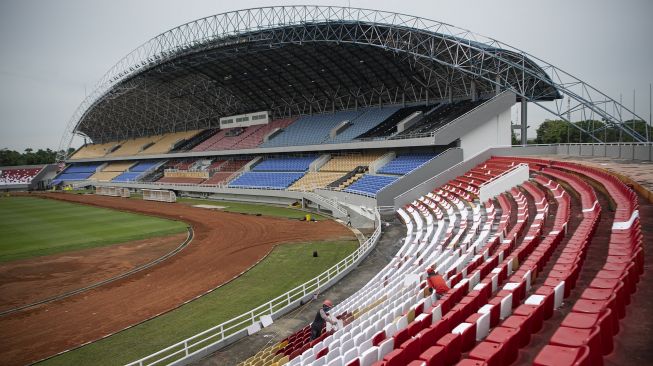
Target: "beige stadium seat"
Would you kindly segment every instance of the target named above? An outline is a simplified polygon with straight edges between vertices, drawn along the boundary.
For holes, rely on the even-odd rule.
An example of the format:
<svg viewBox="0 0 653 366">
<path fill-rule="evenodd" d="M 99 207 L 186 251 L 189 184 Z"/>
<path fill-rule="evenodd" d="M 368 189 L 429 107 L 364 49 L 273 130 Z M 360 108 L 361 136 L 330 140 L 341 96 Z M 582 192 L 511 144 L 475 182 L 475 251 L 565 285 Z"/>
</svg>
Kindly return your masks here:
<svg viewBox="0 0 653 366">
<path fill-rule="evenodd" d="M 362 154 L 350 154 L 333 156 L 320 170 L 322 172 L 349 172 L 359 166 L 368 166 L 383 155 L 383 153 L 366 153 Z"/>
<path fill-rule="evenodd" d="M 107 155 L 109 156 L 126 156 L 135 155 L 141 152 L 141 149 L 148 144 L 153 142 L 158 138 L 155 136 L 149 136 L 147 137 L 143 137 L 132 139 L 127 140 L 123 142 L 119 148 L 112 152 Z"/>
<path fill-rule="evenodd" d="M 357 173 L 346 181 L 340 184 L 337 189 L 340 190 L 347 188 L 349 186 L 355 182 L 359 179 L 365 174 L 363 173 Z"/>
<path fill-rule="evenodd" d="M 121 174 L 134 164 L 134 162 L 118 162 L 116 163 L 110 163 L 101 170 L 101 171 L 96 173 L 89 178 L 90 180 L 101 181 L 110 181 L 114 178 Z"/>
<path fill-rule="evenodd" d="M 120 143 L 119 141 L 114 141 L 101 144 L 89 144 L 79 149 L 70 159 L 80 159 L 101 157 L 105 156 L 113 147 Z"/>
<path fill-rule="evenodd" d="M 200 130 L 190 130 L 192 131 L 187 131 L 171 133 L 163 134 L 164 135 L 152 136 L 156 138 L 154 144 L 146 148 L 139 152 L 139 154 L 155 154 L 166 153 L 170 151 L 174 146 L 174 144 L 182 140 L 185 140 L 190 138 L 202 131 Z"/>
<path fill-rule="evenodd" d="M 309 172 L 288 188 L 289 190 L 302 191 L 312 191 L 317 188 L 323 188 L 345 175 L 343 172 Z"/>
</svg>

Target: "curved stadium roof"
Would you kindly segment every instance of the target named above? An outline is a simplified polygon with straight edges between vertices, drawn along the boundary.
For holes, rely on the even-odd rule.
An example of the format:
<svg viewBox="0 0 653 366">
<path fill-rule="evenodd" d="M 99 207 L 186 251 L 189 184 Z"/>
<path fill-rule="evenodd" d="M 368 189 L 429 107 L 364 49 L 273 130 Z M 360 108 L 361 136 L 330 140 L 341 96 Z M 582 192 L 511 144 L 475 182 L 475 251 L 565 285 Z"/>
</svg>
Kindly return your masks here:
<svg viewBox="0 0 653 366">
<path fill-rule="evenodd" d="M 469 97 L 472 89 L 481 94 L 495 93 L 498 84 L 510 85 L 526 94 L 530 100 L 549 100 L 560 98 L 558 90 L 541 67 L 523 54 L 465 36 L 473 35 L 447 25 L 410 16 L 362 9 L 310 6 L 294 6 L 251 9 L 221 14 L 192 22 L 166 32 L 145 43 L 122 60 L 107 73 L 96 90 L 80 108 L 73 132 L 85 135 L 98 142 L 191 129 L 217 127 L 219 117 L 262 110 L 271 111 L 274 117 L 280 117 L 386 104 Z"/>
</svg>

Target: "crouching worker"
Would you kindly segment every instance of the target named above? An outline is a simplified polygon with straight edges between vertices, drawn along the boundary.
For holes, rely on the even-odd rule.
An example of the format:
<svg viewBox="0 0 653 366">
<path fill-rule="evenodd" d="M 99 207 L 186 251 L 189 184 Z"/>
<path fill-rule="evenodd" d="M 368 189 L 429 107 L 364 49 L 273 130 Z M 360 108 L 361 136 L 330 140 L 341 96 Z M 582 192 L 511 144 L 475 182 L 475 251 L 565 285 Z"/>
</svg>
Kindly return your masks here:
<svg viewBox="0 0 653 366">
<path fill-rule="evenodd" d="M 332 302 L 328 299 L 323 302 L 322 308 L 317 312 L 314 320 L 311 324 L 311 340 L 317 339 L 321 334 L 324 327 L 327 321 L 333 325 L 338 323 L 330 317 L 329 314 L 330 310 L 333 306 Z"/>
<path fill-rule="evenodd" d="M 435 289 L 436 295 L 436 299 L 440 299 L 449 289 L 443 277 L 439 274 L 434 271 L 434 269 L 429 267 L 427 270 L 427 280 L 429 287 L 429 292 L 432 294 Z"/>
</svg>

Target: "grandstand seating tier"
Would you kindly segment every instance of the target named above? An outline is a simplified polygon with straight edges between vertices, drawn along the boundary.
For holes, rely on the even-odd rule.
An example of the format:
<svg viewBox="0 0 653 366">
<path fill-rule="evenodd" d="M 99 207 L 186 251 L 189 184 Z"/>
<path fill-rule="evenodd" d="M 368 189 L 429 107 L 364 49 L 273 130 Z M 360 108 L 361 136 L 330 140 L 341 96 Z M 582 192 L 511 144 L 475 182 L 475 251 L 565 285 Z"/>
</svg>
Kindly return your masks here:
<svg viewBox="0 0 653 366">
<path fill-rule="evenodd" d="M 455 119 L 477 107 L 485 101 L 483 100 L 472 101 L 470 100 L 463 100 L 455 102 L 439 105 L 422 119 L 422 120 L 399 134 L 402 136 L 427 133 L 432 132 L 455 120 Z"/>
<path fill-rule="evenodd" d="M 399 175 L 403 175 L 408 173 L 414 170 L 423 164 L 431 159 L 437 155 L 435 154 L 404 154 L 396 157 L 381 168 L 377 171 L 378 173 Z"/>
<path fill-rule="evenodd" d="M 274 120 L 267 124 L 249 126 L 244 128 L 233 128 L 220 130 L 214 135 L 210 137 L 193 148 L 192 151 L 210 151 L 254 148 L 260 145 L 263 141 L 264 137 L 277 128 L 284 128 L 294 122 L 295 118 Z"/>
<path fill-rule="evenodd" d="M 344 111 L 342 112 L 304 116 L 299 118 L 293 123 L 289 125 L 280 133 L 274 136 L 269 140 L 261 144 L 260 147 L 274 147 L 321 144 L 329 137 L 329 133 L 342 122 L 347 120 L 352 121 L 362 114 L 364 111 Z"/>
<path fill-rule="evenodd" d="M 306 326 L 277 344 L 247 360 L 242 365 L 271 365 L 283 358 L 288 365 L 371 365 L 378 366 L 439 364 L 480 365 L 499 365 L 515 363 L 521 348 L 529 344 L 531 336 L 539 331 L 575 285 L 579 270 L 597 224 L 601 209 L 592 188 L 584 179 L 590 179 L 603 186 L 616 205 L 606 262 L 543 349 L 534 360 L 536 365 L 601 365 L 603 356 L 612 352 L 612 336 L 618 331 L 619 316 L 610 314 L 624 314 L 629 294 L 634 292 L 638 277 L 643 272 L 642 241 L 635 194 L 616 178 L 598 170 L 577 165 L 521 158 L 491 158 L 492 170 L 482 165 L 474 169 L 474 178 L 486 181 L 501 174 L 512 165 L 495 164 L 508 160 L 528 162 L 537 183 L 528 182 L 480 205 L 472 202 L 478 189 L 458 178 L 397 211 L 407 230 L 404 244 L 386 267 L 354 294 L 332 308 L 332 314 L 342 321 L 342 327 L 325 332 L 316 340 L 309 341 L 310 328 Z M 424 270 L 428 267 L 434 268 L 447 280 L 450 290 L 438 299 L 427 291 Z M 568 225 L 573 208 L 567 186 L 577 192 L 581 207 L 575 214 L 584 218 L 570 230 Z M 542 272 L 542 268 L 566 235 L 570 235 L 552 269 Z M 554 214 L 550 216 L 548 198 L 556 201 Z M 542 174 L 568 182 L 564 187 Z M 546 277 L 534 283 L 537 274 Z"/>
<path fill-rule="evenodd" d="M 136 155 L 140 153 L 142 148 L 148 144 L 153 143 L 161 137 L 154 135 L 156 136 L 138 137 L 140 138 L 130 139 L 123 141 L 117 149 L 112 152 L 108 153 L 107 156 L 127 156 Z"/>
<path fill-rule="evenodd" d="M 334 137 L 330 137 L 326 139 L 325 143 L 336 143 L 349 141 L 371 130 L 386 120 L 393 114 L 399 110 L 399 107 L 386 107 L 382 108 L 372 108 L 364 109 L 362 114 L 350 122 L 350 125 L 340 133 Z"/>
<path fill-rule="evenodd" d="M 87 179 L 93 180 L 100 181 L 110 181 L 117 177 L 130 168 L 135 162 L 114 162 L 112 163 L 108 163 L 101 171 L 97 172 Z"/>
<path fill-rule="evenodd" d="M 117 176 L 112 179 L 112 182 L 132 182 L 138 180 L 138 179 L 143 173 L 144 172 L 140 172 L 126 171 L 128 172 L 124 172 Z"/>
<path fill-rule="evenodd" d="M 346 188 L 344 190 L 345 192 L 362 194 L 367 195 L 375 196 L 379 191 L 388 185 L 392 184 L 398 178 L 396 177 L 375 175 L 370 174 L 366 174 Z"/>
<path fill-rule="evenodd" d="M 287 189 L 289 190 L 308 191 L 312 191 L 317 188 L 323 188 L 345 175 L 341 172 L 309 172 Z"/>
<path fill-rule="evenodd" d="M 153 168 L 160 163 L 156 161 L 142 161 L 130 168 L 129 169 L 130 172 L 144 172 L 149 170 Z"/>
<path fill-rule="evenodd" d="M 37 167 L 33 168 L 6 168 L 0 169 L 0 185 L 23 184 L 27 184 L 31 183 L 34 177 L 39 174 L 43 167 Z"/>
<path fill-rule="evenodd" d="M 139 153 L 141 154 L 157 154 L 166 153 L 171 151 L 175 144 L 180 141 L 190 139 L 202 131 L 200 130 L 192 130 L 188 131 L 176 132 L 171 133 L 167 133 L 162 135 L 154 136 L 154 143 L 150 146 Z"/>
<path fill-rule="evenodd" d="M 360 166 L 368 166 L 384 154 L 383 152 L 378 152 L 374 153 L 350 154 L 332 155 L 330 160 L 318 170 L 322 172 L 348 172 Z"/>
<path fill-rule="evenodd" d="M 71 159 L 81 159 L 102 157 L 106 155 L 112 148 L 121 143 L 121 141 L 113 141 L 109 142 L 100 144 L 88 144 L 83 146 L 76 152 L 71 156 Z"/>
<path fill-rule="evenodd" d="M 202 183 L 203 185 L 218 184 L 226 183 L 236 172 L 215 172 L 210 178 L 203 182 Z"/>
<path fill-rule="evenodd" d="M 248 188 L 271 189 L 286 189 L 305 174 L 302 172 L 246 172 L 230 182 L 228 186 L 234 188 Z"/>
<path fill-rule="evenodd" d="M 253 167 L 251 171 L 268 171 L 291 172 L 303 172 L 308 171 L 310 165 L 316 158 L 316 156 L 312 155 L 311 156 L 295 157 L 273 157 L 264 159 Z"/>
</svg>

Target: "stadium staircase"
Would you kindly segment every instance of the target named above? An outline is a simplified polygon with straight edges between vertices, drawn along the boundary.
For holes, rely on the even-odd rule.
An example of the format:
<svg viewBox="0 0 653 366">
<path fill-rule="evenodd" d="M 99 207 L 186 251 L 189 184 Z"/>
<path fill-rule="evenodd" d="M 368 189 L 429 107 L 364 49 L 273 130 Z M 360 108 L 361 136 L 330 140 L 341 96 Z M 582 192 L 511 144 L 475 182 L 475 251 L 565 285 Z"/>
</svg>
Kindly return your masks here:
<svg viewBox="0 0 653 366">
<path fill-rule="evenodd" d="M 331 309 L 341 325 L 336 329 L 327 328 L 320 338 L 310 341 L 308 326 L 246 360 L 241 365 L 352 365 L 368 366 L 467 365 L 505 365 L 528 362 L 538 365 L 602 365 L 604 356 L 612 352 L 613 340 L 643 269 L 642 235 L 636 194 L 616 178 L 603 171 L 576 164 L 534 159 L 495 157 L 397 211 L 407 230 L 403 246 L 388 265 L 354 295 Z M 486 202 L 478 202 L 479 187 L 521 163 L 529 164 L 531 179 Z M 448 282 L 452 289 L 438 300 L 426 290 L 426 267 L 435 268 Z M 571 309 L 561 309 L 564 300 L 571 303 Z"/>
</svg>

